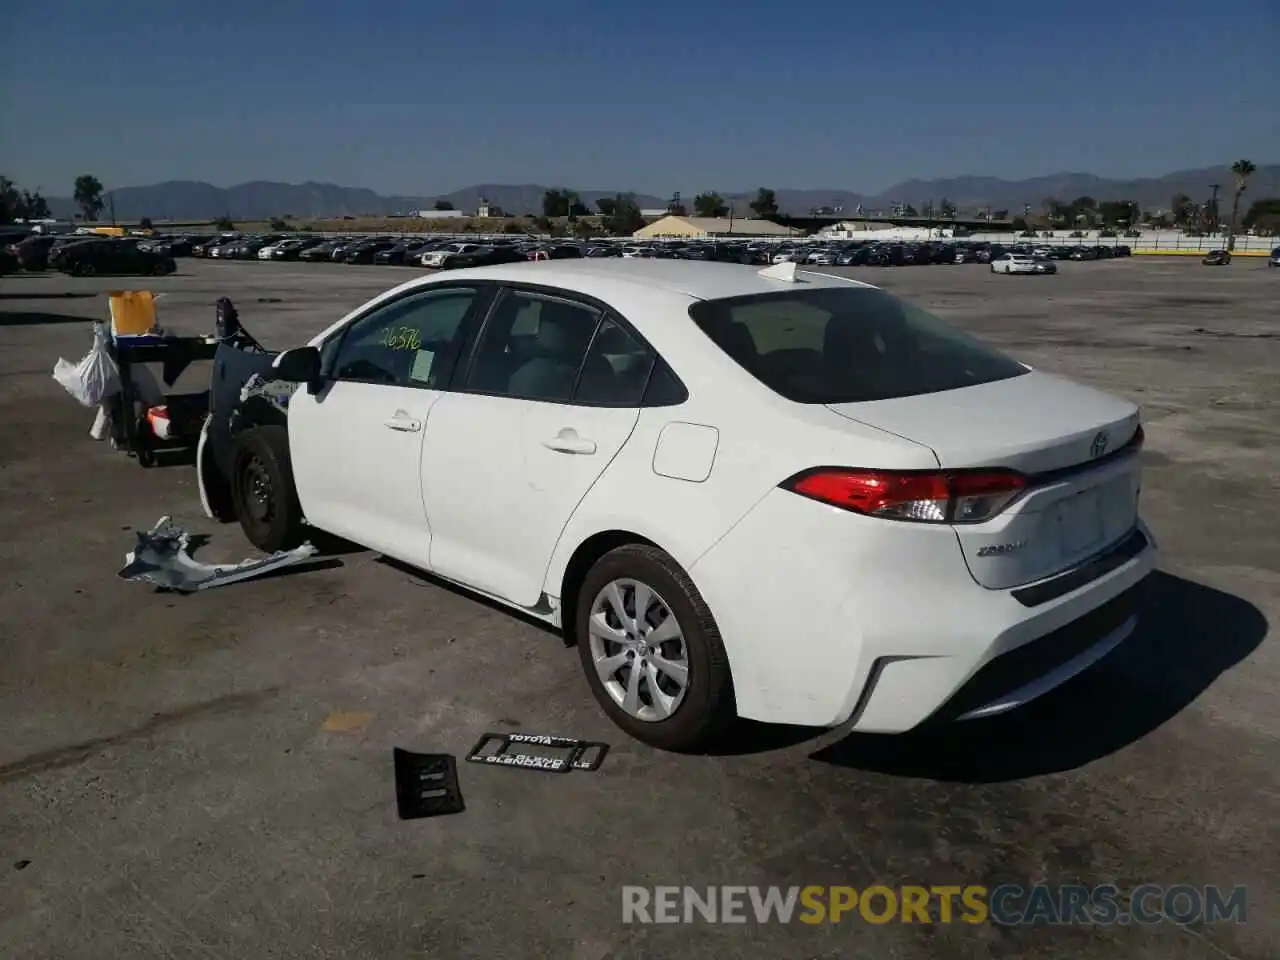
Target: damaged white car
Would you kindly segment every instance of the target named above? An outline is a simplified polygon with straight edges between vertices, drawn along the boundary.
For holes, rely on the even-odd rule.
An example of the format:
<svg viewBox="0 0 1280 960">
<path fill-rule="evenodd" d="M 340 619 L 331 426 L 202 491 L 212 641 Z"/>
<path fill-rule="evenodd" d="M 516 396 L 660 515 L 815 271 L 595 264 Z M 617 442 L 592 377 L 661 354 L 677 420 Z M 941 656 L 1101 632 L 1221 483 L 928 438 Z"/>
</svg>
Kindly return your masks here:
<svg viewBox="0 0 1280 960">
<path fill-rule="evenodd" d="M 360 307 L 299 348 L 275 355 L 230 346 L 200 456 L 201 491 L 210 515 L 238 519 L 252 543 L 269 552 L 298 545 L 310 526 L 359 543 L 559 626 L 578 647 L 592 693 L 617 725 L 643 741 L 668 749 L 702 749 L 732 717 L 890 733 L 1004 712 L 1047 692 L 1103 657 L 1135 629 L 1139 586 L 1152 569 L 1155 544 L 1138 515 L 1142 432 L 1133 403 L 1026 367 L 876 287 L 782 265 L 766 268 L 684 261 L 580 259 L 476 268 L 409 281 Z"/>
</svg>

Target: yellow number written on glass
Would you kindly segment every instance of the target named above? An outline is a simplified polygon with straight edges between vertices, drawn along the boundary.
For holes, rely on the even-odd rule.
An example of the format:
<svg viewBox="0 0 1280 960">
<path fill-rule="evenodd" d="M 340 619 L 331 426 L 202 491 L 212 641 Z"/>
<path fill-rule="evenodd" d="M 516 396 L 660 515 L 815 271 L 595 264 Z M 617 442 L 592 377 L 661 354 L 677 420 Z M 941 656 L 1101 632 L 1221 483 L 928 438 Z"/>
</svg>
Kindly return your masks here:
<svg viewBox="0 0 1280 960">
<path fill-rule="evenodd" d="M 419 331 L 413 328 L 405 327 L 391 328 L 385 331 L 381 340 L 381 345 L 391 350 L 419 350 L 421 345 Z"/>
</svg>

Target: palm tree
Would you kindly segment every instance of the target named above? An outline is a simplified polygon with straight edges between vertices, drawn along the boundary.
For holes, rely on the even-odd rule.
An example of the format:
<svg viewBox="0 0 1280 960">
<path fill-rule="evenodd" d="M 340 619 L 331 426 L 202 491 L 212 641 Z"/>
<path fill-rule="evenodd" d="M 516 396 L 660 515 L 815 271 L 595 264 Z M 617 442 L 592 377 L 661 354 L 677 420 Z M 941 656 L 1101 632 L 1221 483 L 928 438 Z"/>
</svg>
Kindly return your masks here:
<svg viewBox="0 0 1280 960">
<path fill-rule="evenodd" d="M 1256 170 L 1255 164 L 1247 159 L 1240 159 L 1232 164 L 1231 168 L 1234 178 L 1234 191 L 1230 234 L 1227 247 L 1228 250 L 1233 250 L 1240 199 L 1247 186 L 1249 178 Z"/>
</svg>

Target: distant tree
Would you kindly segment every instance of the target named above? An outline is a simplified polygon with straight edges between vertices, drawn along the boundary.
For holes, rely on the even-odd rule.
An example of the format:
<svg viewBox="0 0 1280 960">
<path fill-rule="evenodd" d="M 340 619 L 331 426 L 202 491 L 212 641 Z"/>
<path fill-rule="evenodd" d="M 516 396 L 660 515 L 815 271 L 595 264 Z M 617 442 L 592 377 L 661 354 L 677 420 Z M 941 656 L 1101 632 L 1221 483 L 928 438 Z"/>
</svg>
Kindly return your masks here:
<svg viewBox="0 0 1280 960">
<path fill-rule="evenodd" d="M 1248 159 L 1239 159 L 1232 164 L 1231 169 L 1234 181 L 1231 227 L 1228 243 L 1228 249 L 1234 249 L 1234 237 L 1236 230 L 1240 200 L 1247 187 L 1249 179 L 1256 171 L 1256 165 Z"/>
<path fill-rule="evenodd" d="M 728 215 L 729 209 L 728 205 L 718 193 L 712 191 L 699 194 L 693 200 L 695 216 L 706 218 L 722 218 Z"/>
<path fill-rule="evenodd" d="M 546 233 L 550 233 L 552 226 L 550 218 L 544 215 L 532 217 L 532 225 L 537 232 Z"/>
<path fill-rule="evenodd" d="M 616 236 L 629 236 L 633 234 L 643 226 L 645 222 L 635 198 L 630 195 L 618 194 L 613 199 L 613 213 L 605 221 L 605 228 L 612 234 Z"/>
<path fill-rule="evenodd" d="M 90 221 L 96 220 L 105 205 L 103 198 L 104 187 L 96 176 L 90 175 L 80 175 L 74 181 L 73 199 L 80 208 L 85 220 Z"/>
<path fill-rule="evenodd" d="M 579 219 L 574 222 L 573 231 L 574 235 L 580 238 L 585 238 L 597 235 L 600 232 L 596 225 L 589 220 L 585 219 Z"/>
<path fill-rule="evenodd" d="M 284 220 L 278 217 L 270 219 L 269 225 L 269 229 L 275 232 L 285 231 L 289 229 L 289 224 Z"/>
<path fill-rule="evenodd" d="M 608 197 L 602 197 L 596 200 L 597 209 L 602 216 L 606 218 L 613 216 L 615 203 L 614 198 Z"/>
<path fill-rule="evenodd" d="M 1187 229 L 1194 225 L 1196 213 L 1195 205 L 1189 196 L 1179 193 L 1172 198 L 1170 212 L 1173 225 L 1179 228 Z"/>
<path fill-rule="evenodd" d="M 503 225 L 502 232 L 506 234 L 520 234 L 525 232 L 525 229 L 519 221 L 512 220 Z"/>
<path fill-rule="evenodd" d="M 29 220 L 47 219 L 52 216 L 47 202 L 39 191 L 33 192 L 23 190 L 22 195 L 22 215 Z"/>
<path fill-rule="evenodd" d="M 1042 206 L 1044 210 L 1046 218 L 1051 225 L 1066 225 L 1068 221 L 1069 215 L 1068 205 L 1054 198 L 1047 198 L 1042 201 Z"/>
<path fill-rule="evenodd" d="M 576 192 L 565 188 L 553 188 L 545 191 L 542 203 L 543 216 L 550 218 L 575 218 L 590 214 Z"/>
<path fill-rule="evenodd" d="M 777 215 L 779 211 L 775 191 L 761 186 L 757 192 L 756 198 L 748 204 L 750 208 L 759 218 Z"/>
<path fill-rule="evenodd" d="M 1028 226 L 1027 222 L 1022 216 L 1013 218 L 1011 223 L 1012 229 L 1018 232 L 1024 232 L 1028 230 Z"/>
<path fill-rule="evenodd" d="M 224 216 L 217 219 L 214 223 L 215 229 L 222 231 L 230 231 L 235 229 L 235 224 L 229 217 Z"/>
<path fill-rule="evenodd" d="M 149 230 L 153 229 L 153 224 L 151 218 L 147 217 L 142 217 L 139 221 L 139 228 L 145 230 Z"/>
<path fill-rule="evenodd" d="M 0 176 L 0 223 L 9 223 L 21 218 L 23 213 L 23 198 L 12 181 L 8 177 Z"/>
<path fill-rule="evenodd" d="M 939 207 L 939 215 L 942 219 L 951 220 L 955 220 L 957 213 L 957 207 L 945 197 L 941 201 Z"/>
<path fill-rule="evenodd" d="M 1156 215 L 1148 215 L 1146 221 L 1152 228 L 1159 229 L 1169 229 L 1173 224 L 1171 217 L 1165 213 L 1161 213 Z"/>
<path fill-rule="evenodd" d="M 1118 201 L 1104 201 L 1098 204 L 1098 214 L 1102 224 L 1107 227 L 1115 228 L 1121 226 L 1127 226 L 1138 221 L 1138 206 L 1135 202 L 1126 200 Z"/>
<path fill-rule="evenodd" d="M 1242 222 L 1246 229 L 1256 230 L 1260 232 L 1273 233 L 1280 231 L 1280 198 L 1264 198 L 1253 201 L 1247 211 Z"/>
<path fill-rule="evenodd" d="M 437 211 L 452 211 L 456 209 L 451 202 L 441 199 L 436 201 L 435 201 L 433 209 Z"/>
<path fill-rule="evenodd" d="M 911 204 L 907 204 L 902 207 L 901 215 L 905 217 L 918 217 L 919 213 L 915 207 Z"/>
</svg>

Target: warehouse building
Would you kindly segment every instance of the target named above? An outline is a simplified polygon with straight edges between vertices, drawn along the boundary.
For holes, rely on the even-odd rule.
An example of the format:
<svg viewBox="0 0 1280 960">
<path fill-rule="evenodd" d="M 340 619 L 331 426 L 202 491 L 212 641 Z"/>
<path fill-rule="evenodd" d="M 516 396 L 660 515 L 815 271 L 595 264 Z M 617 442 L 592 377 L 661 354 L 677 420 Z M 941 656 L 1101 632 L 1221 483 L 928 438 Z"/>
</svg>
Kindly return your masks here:
<svg viewBox="0 0 1280 960">
<path fill-rule="evenodd" d="M 637 230 L 632 236 L 641 239 L 656 239 L 670 237 L 693 238 L 727 237 L 782 237 L 803 235 L 803 231 L 777 224 L 767 220 L 746 218 L 710 218 L 666 216 Z"/>
</svg>

